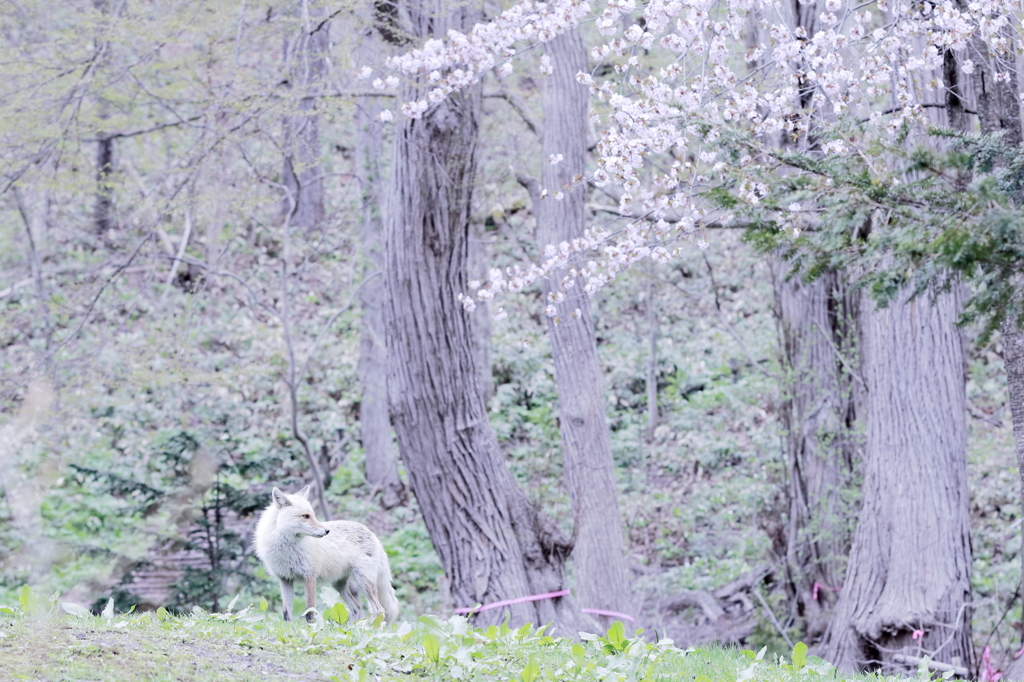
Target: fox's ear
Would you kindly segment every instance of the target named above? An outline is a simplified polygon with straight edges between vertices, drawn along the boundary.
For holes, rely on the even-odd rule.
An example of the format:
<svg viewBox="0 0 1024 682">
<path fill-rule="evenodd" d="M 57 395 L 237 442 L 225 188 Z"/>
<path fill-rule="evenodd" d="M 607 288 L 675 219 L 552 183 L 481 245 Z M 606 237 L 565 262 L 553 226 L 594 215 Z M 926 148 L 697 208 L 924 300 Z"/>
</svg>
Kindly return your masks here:
<svg viewBox="0 0 1024 682">
<path fill-rule="evenodd" d="M 309 498 L 310 487 L 311 486 L 307 485 L 296 493 L 296 495 L 304 499 L 308 500 Z"/>
<path fill-rule="evenodd" d="M 291 504 L 286 495 L 280 490 L 275 486 L 272 491 L 272 499 L 273 503 L 280 507 L 288 506 Z"/>
</svg>

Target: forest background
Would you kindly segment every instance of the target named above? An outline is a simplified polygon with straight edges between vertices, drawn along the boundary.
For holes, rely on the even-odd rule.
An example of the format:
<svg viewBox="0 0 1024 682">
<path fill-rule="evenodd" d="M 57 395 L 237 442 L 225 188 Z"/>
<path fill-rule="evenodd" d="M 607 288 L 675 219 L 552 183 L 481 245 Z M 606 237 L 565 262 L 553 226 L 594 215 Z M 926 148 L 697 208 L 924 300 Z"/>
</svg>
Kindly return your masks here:
<svg viewBox="0 0 1024 682">
<path fill-rule="evenodd" d="M 579 316 L 596 354 L 591 365 L 557 349 L 587 344 L 563 337 L 546 310 L 559 292 L 536 284 L 467 312 L 455 299 L 493 269 L 541 261 L 558 237 L 551 207 L 576 205 L 587 223 L 613 232 L 635 223 L 621 191 L 591 181 L 601 132 L 583 104 L 577 115 L 551 113 L 576 73 L 553 69 L 559 47 L 517 53 L 515 70 L 488 73 L 479 92 L 476 136 L 451 214 L 462 235 L 450 260 L 463 287 L 442 289 L 441 311 L 395 295 L 399 256 L 421 257 L 396 228 L 402 190 L 424 180 L 410 177 L 409 122 L 397 122 L 406 76 L 359 77 L 362 67 L 420 44 L 407 5 L 104 2 L 7 4 L 2 8 L 0 287 L 3 382 L 0 386 L 0 602 L 13 601 L 23 583 L 96 605 L 218 609 L 233 597 L 275 599 L 276 588 L 249 550 L 249 533 L 274 484 L 288 490 L 312 482 L 329 517 L 360 519 L 380 535 L 391 556 L 404 618 L 525 595 L 493 575 L 490 586 L 461 570 L 485 561 L 440 531 L 465 519 L 427 475 L 401 419 L 396 447 L 388 417 L 389 345 L 427 318 L 442 320 L 462 371 L 445 396 L 475 396 L 486 408 L 498 459 L 469 452 L 508 493 L 507 514 L 536 526 L 540 554 L 522 585 L 572 586 L 578 607 L 620 611 L 684 644 L 715 640 L 788 652 L 798 639 L 864 668 L 924 653 L 979 674 L 1009 667 L 1021 646 L 1020 493 L 999 322 L 985 316 L 1000 300 L 971 298 L 980 314 L 961 325 L 926 288 L 945 271 L 926 262 L 916 301 L 900 299 L 889 260 L 840 263 L 828 250 L 829 230 L 766 220 L 755 211 L 734 222 L 713 217 L 669 245 L 673 257 L 640 260 L 593 294 Z M 848 565 L 870 461 L 910 488 L 900 461 L 935 468 L 906 437 L 916 421 L 937 434 L 951 476 L 900 496 L 915 512 L 969 523 L 969 533 L 906 553 L 910 585 L 931 585 L 916 573 L 953 560 L 955 607 L 886 602 L 912 614 L 903 622 L 861 628 L 855 654 L 839 642 L 838 597 L 853 578 Z M 890 297 L 892 317 L 920 321 L 935 313 L 947 354 L 902 341 L 873 355 L 933 376 L 946 366 L 961 385 L 947 393 L 865 361 L 872 293 Z M 904 520 L 911 535 L 951 534 L 897 508 L 867 512 L 882 526 Z M 879 371 L 906 383 L 908 393 L 885 406 L 867 399 Z M 575 479 L 580 453 L 607 452 L 611 479 Z M 731 210 L 748 191 L 733 177 L 709 192 L 711 205 Z M 1001 153 L 990 137 L 954 149 L 979 167 Z M 547 614 L 560 623 L 598 629 L 603 620 L 562 609 Z M 624 70 L 597 55 L 585 69 L 611 82 Z M 636 64 L 653 72 L 666 66 L 657 52 L 633 51 Z M 488 508 L 490 487 L 467 485 L 459 494 Z M 594 407 L 581 434 L 559 415 Z M 867 274 L 873 289 L 854 289 L 838 265 Z M 624 31 L 644 9 L 621 4 L 615 20 Z M 999 205 L 997 188 L 956 186 Z M 584 44 L 601 42 L 595 24 L 577 31 Z M 588 561 L 619 568 L 591 580 Z M 602 510 L 586 506 L 588 488 L 605 496 Z M 410 408 L 391 395 L 390 410 L 407 421 Z M 921 170 L 957 161 L 911 158 Z M 853 171 L 817 168 L 839 184 Z M 559 119 L 577 123 L 576 133 L 556 131 Z M 919 214 L 942 213 L 935 196 Z M 496 16 L 504 7 L 485 5 L 479 18 Z M 964 96 L 974 114 L 983 99 Z"/>
</svg>

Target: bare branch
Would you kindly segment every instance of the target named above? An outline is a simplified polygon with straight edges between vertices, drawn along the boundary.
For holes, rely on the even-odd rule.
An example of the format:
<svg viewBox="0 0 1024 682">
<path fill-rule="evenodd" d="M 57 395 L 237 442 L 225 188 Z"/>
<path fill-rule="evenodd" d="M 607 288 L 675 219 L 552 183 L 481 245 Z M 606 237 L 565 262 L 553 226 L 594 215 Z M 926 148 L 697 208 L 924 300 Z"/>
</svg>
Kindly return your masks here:
<svg viewBox="0 0 1024 682">
<path fill-rule="evenodd" d="M 483 98 L 493 98 L 505 100 L 522 119 L 533 134 L 540 136 L 540 128 L 527 112 L 525 103 L 518 95 L 503 90 L 503 91 L 484 94 Z"/>
</svg>

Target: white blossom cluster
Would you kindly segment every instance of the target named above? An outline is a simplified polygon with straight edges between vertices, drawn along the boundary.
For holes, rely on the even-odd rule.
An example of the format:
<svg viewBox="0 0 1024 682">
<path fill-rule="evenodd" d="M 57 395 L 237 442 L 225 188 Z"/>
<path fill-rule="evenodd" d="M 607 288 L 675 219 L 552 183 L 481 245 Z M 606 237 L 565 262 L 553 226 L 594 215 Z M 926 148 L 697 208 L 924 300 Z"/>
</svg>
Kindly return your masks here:
<svg viewBox="0 0 1024 682">
<path fill-rule="evenodd" d="M 610 0 L 596 12 L 582 0 L 523 1 L 489 23 L 477 25 L 467 35 L 451 32 L 447 41 L 429 40 L 422 48 L 391 59 L 387 66 L 406 75 L 426 74 L 435 87 L 424 100 L 403 104 L 403 113 L 412 117 L 514 54 L 516 42 L 544 42 L 591 16 L 607 41 L 590 49 L 593 61 L 613 66 L 609 78 L 581 72 L 576 80 L 589 87 L 597 103 L 590 119 L 602 125 L 594 184 L 620 187 L 619 212 L 636 220 L 617 233 L 594 229 L 576 243 L 547 247 L 542 264 L 508 271 L 460 298 L 467 309 L 501 291 L 517 291 L 541 278 L 565 272 L 559 291 L 564 292 L 582 281 L 581 289 L 589 294 L 640 258 L 668 259 L 672 253 L 662 246 L 683 237 L 705 248 L 700 194 L 727 170 L 737 170 L 736 158 L 720 153 L 724 135 L 731 135 L 732 148 L 746 145 L 737 167 L 754 169 L 780 147 L 816 130 L 821 155 L 856 153 L 873 136 L 892 136 L 909 127 L 935 124 L 929 113 L 945 101 L 944 54 L 953 49 L 965 76 L 976 70 L 967 48 L 977 36 L 991 53 L 1012 64 L 1023 45 L 1019 20 L 1022 8 L 1005 0 L 913 2 L 909 0 L 881 0 L 869 6 L 844 0 L 818 0 L 812 28 L 795 25 L 791 6 L 779 0 L 648 0 L 634 24 L 627 21 L 637 10 L 634 0 Z M 752 172 L 735 187 L 734 196 L 754 207 L 765 200 L 769 189 Z M 826 134 L 843 118 L 862 123 L 860 138 Z M 787 216 L 779 224 L 796 237 L 801 220 Z M 638 54 L 646 50 L 664 55 L 641 64 Z M 540 58 L 540 72 L 550 73 L 550 59 Z M 1010 74 L 998 71 L 996 81 L 1006 81 Z"/>
<path fill-rule="evenodd" d="M 480 76 L 500 63 L 500 72 L 506 76 L 513 68 L 509 58 L 518 51 L 512 46 L 520 42 L 545 42 L 577 25 L 591 13 L 591 6 L 584 0 L 558 0 L 548 3 L 531 0 L 526 0 L 503 12 L 491 22 L 477 24 L 467 33 L 449 29 L 447 40 L 431 39 L 426 41 L 422 48 L 388 58 L 386 68 L 408 75 L 426 75 L 430 85 L 426 98 L 402 104 L 402 113 L 409 118 L 420 118 L 431 104 L 435 104 L 450 94 L 478 81 Z M 550 60 L 541 59 L 541 73 L 551 73 Z M 363 66 L 358 75 L 367 78 L 373 70 Z"/>
<path fill-rule="evenodd" d="M 636 220 L 615 235 L 600 227 L 588 228 L 582 237 L 544 247 L 543 262 L 526 266 L 514 265 L 505 270 L 491 269 L 486 284 L 475 280 L 468 283 L 470 293 L 459 293 L 458 300 L 468 312 L 475 310 L 477 302 L 489 301 L 502 292 L 517 293 L 545 279 L 557 278 L 558 283 L 549 294 L 545 312 L 551 317 L 556 317 L 559 304 L 567 300 L 573 290 L 578 289 L 588 295 L 595 293 L 628 267 L 648 257 L 663 264 L 680 253 L 680 246 L 670 250 L 658 242 L 668 242 L 679 232 L 690 235 L 696 232 L 705 214 L 701 209 L 695 208 L 674 226 L 665 220 Z M 502 320 L 506 315 L 500 307 L 494 316 Z M 706 248 L 706 241 L 700 240 L 701 248 Z"/>
</svg>

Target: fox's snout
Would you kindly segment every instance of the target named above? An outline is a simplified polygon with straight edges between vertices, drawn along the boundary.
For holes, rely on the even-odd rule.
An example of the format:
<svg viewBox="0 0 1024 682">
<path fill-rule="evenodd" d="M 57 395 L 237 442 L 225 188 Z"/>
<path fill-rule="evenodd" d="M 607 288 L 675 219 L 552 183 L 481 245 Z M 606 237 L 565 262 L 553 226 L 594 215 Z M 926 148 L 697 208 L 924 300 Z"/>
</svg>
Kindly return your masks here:
<svg viewBox="0 0 1024 682">
<path fill-rule="evenodd" d="M 324 528 L 322 534 L 318 536 L 321 537 L 323 537 L 327 535 L 330 532 L 329 529 Z"/>
</svg>

